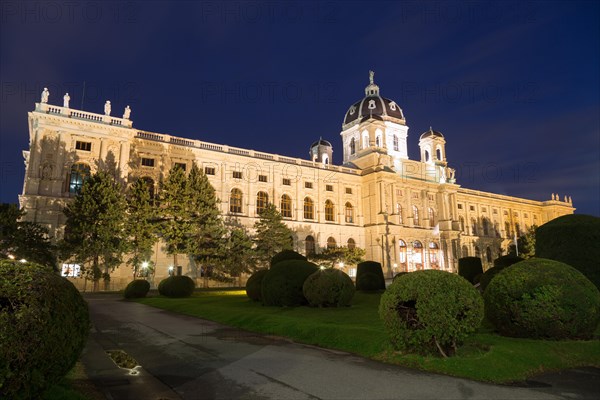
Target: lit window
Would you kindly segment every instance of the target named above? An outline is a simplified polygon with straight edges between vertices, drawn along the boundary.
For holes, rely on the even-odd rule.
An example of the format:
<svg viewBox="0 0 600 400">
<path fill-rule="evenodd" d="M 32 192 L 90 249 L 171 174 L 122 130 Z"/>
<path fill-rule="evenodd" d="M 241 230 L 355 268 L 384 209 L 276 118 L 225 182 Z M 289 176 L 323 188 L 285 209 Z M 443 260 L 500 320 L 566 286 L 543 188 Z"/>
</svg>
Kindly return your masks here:
<svg viewBox="0 0 600 400">
<path fill-rule="evenodd" d="M 354 240 L 355 239 L 349 238 L 347 242 L 347 248 L 351 250 L 355 248 L 356 248 L 356 244 Z"/>
<path fill-rule="evenodd" d="M 413 225 L 415 226 L 419 226 L 419 211 L 417 207 L 418 206 L 413 206 Z"/>
<path fill-rule="evenodd" d="M 336 248 L 337 244 L 335 239 L 333 237 L 329 237 L 327 240 L 327 249 L 332 249 Z"/>
<path fill-rule="evenodd" d="M 242 201 L 243 197 L 242 192 L 238 189 L 232 189 L 231 193 L 230 194 L 230 212 L 233 213 L 241 213 L 242 211 Z"/>
<path fill-rule="evenodd" d="M 328 200 L 325 203 L 325 220 L 328 221 L 334 221 L 334 206 L 332 201 Z"/>
<path fill-rule="evenodd" d="M 282 217 L 287 218 L 291 218 L 292 216 L 292 203 L 291 199 L 287 194 L 286 196 L 285 194 L 281 196 L 281 203 L 280 205 Z"/>
<path fill-rule="evenodd" d="M 258 192 L 257 196 L 256 205 L 256 211 L 259 216 L 266 208 L 268 203 L 268 194 L 265 192 L 260 191 L 262 192 Z"/>
<path fill-rule="evenodd" d="M 304 218 L 307 219 L 314 219 L 314 204 L 313 200 L 308 197 L 307 196 L 304 200 L 304 208 L 303 206 L 304 212 Z"/>
<path fill-rule="evenodd" d="M 68 182 L 69 182 L 69 193 L 79 193 L 84 183 L 90 176 L 90 167 L 86 164 L 80 163 L 72 165 Z"/>
<path fill-rule="evenodd" d="M 345 205 L 345 219 L 346 223 L 353 223 L 354 221 L 354 212 L 353 207 L 351 203 L 347 202 Z"/>
</svg>

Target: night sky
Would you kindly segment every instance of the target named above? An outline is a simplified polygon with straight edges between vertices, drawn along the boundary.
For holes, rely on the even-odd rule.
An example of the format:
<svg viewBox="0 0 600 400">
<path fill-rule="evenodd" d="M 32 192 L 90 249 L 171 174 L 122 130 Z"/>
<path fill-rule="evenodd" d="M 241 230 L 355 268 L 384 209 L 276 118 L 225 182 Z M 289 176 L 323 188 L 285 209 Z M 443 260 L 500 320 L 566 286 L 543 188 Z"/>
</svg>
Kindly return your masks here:
<svg viewBox="0 0 600 400">
<path fill-rule="evenodd" d="M 572 196 L 576 212 L 600 216 L 600 7 L 599 2 L 387 2 L 329 2 L 289 3 L 249 1 L 211 2 L 41 2 L 2 1 L 0 20 L 0 202 L 15 202 L 22 189 L 24 170 L 22 151 L 28 149 L 27 111 L 32 111 L 44 86 L 50 88 L 50 103 L 61 105 L 65 91 L 71 95 L 71 108 L 81 108 L 84 80 L 86 86 L 83 110 L 102 113 L 105 100 L 112 101 L 112 115 L 121 116 L 125 105 L 131 106 L 134 128 L 307 159 L 309 145 L 320 136 L 334 144 L 334 164 L 341 164 L 342 152 L 340 134 L 343 117 L 349 106 L 363 97 L 371 68 L 383 96 L 395 100 L 403 109 L 409 128 L 409 158 L 419 159 L 418 138 L 431 126 L 445 135 L 448 164 L 457 170 L 457 183 L 469 188 L 539 200 L 549 200 L 552 193 Z"/>
</svg>

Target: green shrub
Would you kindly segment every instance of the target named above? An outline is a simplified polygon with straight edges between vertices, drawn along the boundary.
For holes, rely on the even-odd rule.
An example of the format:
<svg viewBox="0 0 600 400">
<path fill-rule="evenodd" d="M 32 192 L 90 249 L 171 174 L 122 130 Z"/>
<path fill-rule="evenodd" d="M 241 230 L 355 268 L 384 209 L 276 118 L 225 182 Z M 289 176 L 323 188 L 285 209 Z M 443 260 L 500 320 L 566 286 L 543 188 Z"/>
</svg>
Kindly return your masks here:
<svg viewBox="0 0 600 400">
<path fill-rule="evenodd" d="M 600 245 L 600 218 L 587 215 L 566 215 L 555 219 L 539 227 L 536 231 L 536 247 L 535 252 L 537 257 L 555 260 L 568 264 L 578 270 L 600 289 Z"/>
<path fill-rule="evenodd" d="M 90 327 L 88 308 L 86 303 L 76 288 L 66 279 L 58 275 L 49 268 L 31 263 L 22 263 L 3 259 L 0 263 L 0 398 L 13 400 L 41 398 L 44 391 L 57 382 L 73 368 L 85 344 Z"/>
<path fill-rule="evenodd" d="M 395 281 L 402 276 L 408 274 L 408 272 L 400 272 L 396 274 L 393 279 L 393 283 Z"/>
<path fill-rule="evenodd" d="M 262 281 L 264 277 L 268 271 L 268 269 L 261 269 L 252 274 L 249 278 L 246 283 L 246 293 L 248 297 L 254 301 L 262 301 L 261 293 L 261 289 Z"/>
<path fill-rule="evenodd" d="M 303 293 L 310 306 L 329 307 L 338 307 L 349 306 L 355 292 L 355 288 L 351 278 L 345 272 L 332 268 L 319 270 L 310 275 L 305 281 L 303 285 Z"/>
<path fill-rule="evenodd" d="M 470 334 L 478 328 L 483 318 L 483 301 L 476 289 L 460 276 L 440 270 L 425 270 L 410 273 L 402 276 L 392 283 L 382 295 L 379 310 L 379 314 L 393 346 L 398 350 L 415 351 L 420 353 L 439 352 L 445 355 L 453 354 L 460 343 Z"/>
<path fill-rule="evenodd" d="M 462 276 L 472 284 L 476 284 L 475 279 L 479 274 L 483 274 L 483 270 L 481 260 L 479 257 L 465 257 L 458 260 L 458 275 Z"/>
<path fill-rule="evenodd" d="M 262 300 L 264 305 L 277 306 L 295 306 L 302 305 L 307 303 L 302 291 L 304 282 L 310 275 L 318 270 L 318 266 L 310 262 L 302 260 L 286 260 L 274 264 L 268 271 L 263 278 L 261 292 Z"/>
<path fill-rule="evenodd" d="M 356 285 L 356 290 L 367 291 L 385 290 L 385 280 L 381 264 L 379 262 L 371 261 L 365 261 L 357 264 Z"/>
<path fill-rule="evenodd" d="M 137 298 L 142 298 L 146 296 L 150 289 L 150 283 L 143 279 L 136 279 L 127 285 L 124 291 L 124 296 L 126 299 Z"/>
<path fill-rule="evenodd" d="M 176 298 L 188 297 L 192 295 L 195 287 L 195 283 L 191 278 L 187 276 L 182 275 L 180 276 L 172 276 L 165 279 L 160 282 L 158 286 L 158 290 L 160 294 L 167 297 Z"/>
<path fill-rule="evenodd" d="M 491 281 L 484 294 L 486 317 L 503 336 L 562 339 L 569 338 L 590 338 L 597 326 L 600 319 L 600 294 L 597 288 L 580 272 L 566 264 L 551 260 L 532 258 L 515 264 L 503 270 Z"/>
<path fill-rule="evenodd" d="M 494 266 L 486 271 L 481 277 L 479 282 L 481 291 L 485 291 L 490 282 L 499 272 L 508 267 L 516 263 L 524 260 L 523 258 L 513 255 L 506 255 L 498 258 L 494 261 Z"/>
<path fill-rule="evenodd" d="M 287 260 L 302 260 L 306 261 L 307 259 L 306 257 L 294 251 L 290 250 L 284 250 L 276 254 L 271 258 L 270 265 L 271 267 L 277 263 Z"/>
</svg>

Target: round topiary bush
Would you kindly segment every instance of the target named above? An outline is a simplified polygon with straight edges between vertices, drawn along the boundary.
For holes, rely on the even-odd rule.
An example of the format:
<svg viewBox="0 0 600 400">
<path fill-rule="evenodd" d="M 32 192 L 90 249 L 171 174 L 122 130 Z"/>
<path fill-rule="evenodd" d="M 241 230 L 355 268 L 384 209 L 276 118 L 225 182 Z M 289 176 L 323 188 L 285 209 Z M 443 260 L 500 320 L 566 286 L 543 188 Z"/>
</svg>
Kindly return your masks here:
<svg viewBox="0 0 600 400">
<path fill-rule="evenodd" d="M 271 258 L 270 265 L 271 267 L 277 263 L 282 261 L 289 260 L 302 260 L 306 261 L 307 259 L 306 257 L 294 251 L 290 250 L 284 250 L 276 254 Z"/>
<path fill-rule="evenodd" d="M 484 294 L 486 317 L 503 336 L 562 339 L 569 338 L 590 338 L 597 326 L 600 319 L 600 294 L 597 288 L 581 273 L 567 264 L 551 260 L 532 258 L 515 264 L 503 270 L 491 281 Z"/>
<path fill-rule="evenodd" d="M 158 286 L 158 290 L 160 294 L 167 297 L 176 298 L 188 297 L 191 296 L 195 288 L 195 283 L 190 277 L 182 275 L 183 276 L 172 276 L 165 279 L 160 282 Z"/>
<path fill-rule="evenodd" d="M 52 385 L 60 381 L 75 364 L 85 344 L 90 327 L 88 308 L 86 303 L 76 288 L 66 279 L 58 275 L 49 268 L 31 263 L 22 263 L 4 259 L 0 263 L 0 399 L 25 399 L 42 398 L 42 393 Z"/>
<path fill-rule="evenodd" d="M 468 280 L 472 284 L 476 283 L 475 279 L 479 274 L 483 274 L 483 270 L 481 260 L 479 257 L 463 257 L 458 260 L 458 274 Z"/>
<path fill-rule="evenodd" d="M 254 301 L 262 301 L 261 291 L 262 281 L 264 277 L 268 271 L 268 269 L 263 269 L 257 271 L 249 277 L 246 283 L 246 293 L 248 297 Z"/>
<path fill-rule="evenodd" d="M 402 276 L 408 274 L 408 272 L 400 272 L 396 274 L 393 278 L 393 282 L 395 281 Z"/>
<path fill-rule="evenodd" d="M 506 255 L 498 258 L 494 261 L 494 266 L 486 271 L 481 277 L 479 282 L 480 284 L 480 289 L 482 292 L 486 289 L 490 282 L 499 272 L 508 267 L 516 263 L 524 260 L 523 258 L 513 255 Z"/>
<path fill-rule="evenodd" d="M 355 292 L 355 288 L 351 278 L 345 272 L 332 268 L 328 268 L 312 273 L 305 281 L 303 287 L 303 293 L 310 306 L 327 307 L 338 307 L 349 306 Z"/>
<path fill-rule="evenodd" d="M 142 298 L 146 296 L 150 289 L 150 283 L 143 279 L 136 279 L 127 285 L 124 291 L 124 296 L 126 299 L 137 298 Z"/>
<path fill-rule="evenodd" d="M 264 305 L 275 306 L 299 306 L 307 303 L 302 291 L 305 280 L 313 273 L 320 269 L 318 266 L 310 262 L 301 260 L 287 260 L 276 263 L 272 266 L 265 275 L 262 281 L 261 296 Z"/>
<path fill-rule="evenodd" d="M 578 215 L 573 214 L 559 217 L 540 226 L 536 231 L 536 237 L 535 252 L 537 257 L 555 260 L 568 264 L 578 270 L 600 289 L 600 245 L 600 218 L 587 215 Z"/>
<path fill-rule="evenodd" d="M 393 345 L 397 349 L 407 351 L 415 351 L 420 353 L 439 352 L 444 356 L 453 354 L 461 341 L 478 328 L 483 318 L 483 301 L 476 289 L 460 276 L 440 270 L 426 270 L 413 272 L 402 276 L 392 283 L 382 295 L 378 312 Z"/>
<path fill-rule="evenodd" d="M 371 261 L 360 262 L 357 266 L 356 283 L 356 290 L 367 291 L 385 290 L 385 280 L 381 264 L 379 262 Z"/>
</svg>

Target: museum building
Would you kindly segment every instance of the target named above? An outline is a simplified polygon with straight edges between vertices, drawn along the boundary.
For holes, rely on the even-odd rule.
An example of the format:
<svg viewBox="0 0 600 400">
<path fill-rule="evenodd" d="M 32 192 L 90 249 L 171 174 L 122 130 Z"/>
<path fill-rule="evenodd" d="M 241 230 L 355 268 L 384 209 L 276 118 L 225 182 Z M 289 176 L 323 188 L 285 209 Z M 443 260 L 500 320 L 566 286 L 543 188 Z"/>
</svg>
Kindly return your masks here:
<svg viewBox="0 0 600 400">
<path fill-rule="evenodd" d="M 410 160 L 407 149 L 408 129 L 405 116 L 399 104 L 382 96 L 372 73 L 363 98 L 350 106 L 343 119 L 341 134 L 343 165 L 332 165 L 333 145 L 322 138 L 311 144 L 307 160 L 135 129 L 130 118 L 131 109 L 126 106 L 122 119 L 111 115 L 111 104 L 107 100 L 103 115 L 70 108 L 68 93 L 63 98 L 63 106 L 49 104 L 50 94 L 46 88 L 34 111 L 28 113 L 30 141 L 29 150 L 23 152 L 26 170 L 20 205 L 26 212 L 25 219 L 45 225 L 53 238 L 62 238 L 64 231 L 65 217 L 62 210 L 88 177 L 99 168 L 114 168 L 126 184 L 144 178 L 155 191 L 172 168 L 178 166 L 188 171 L 195 161 L 215 188 L 223 216 L 233 216 L 251 229 L 265 205 L 274 203 L 293 232 L 294 249 L 304 254 L 335 246 L 359 247 L 366 250 L 366 259 L 380 261 L 388 277 L 398 272 L 425 269 L 456 271 L 458 257 L 479 256 L 487 266 L 532 225 L 540 225 L 559 216 L 574 213 L 572 199 L 552 194 L 550 200 L 538 201 L 462 188 L 447 160 L 444 134 L 430 128 L 419 136 L 420 160 Z M 157 243 L 152 258 L 157 282 L 172 271 L 172 257 L 165 254 L 162 243 Z M 131 269 L 124 264 L 110 275 L 116 288 L 131 280 Z M 75 268 L 64 266 L 63 274 L 77 275 Z M 183 263 L 183 273 L 190 273 L 191 265 Z"/>
</svg>

